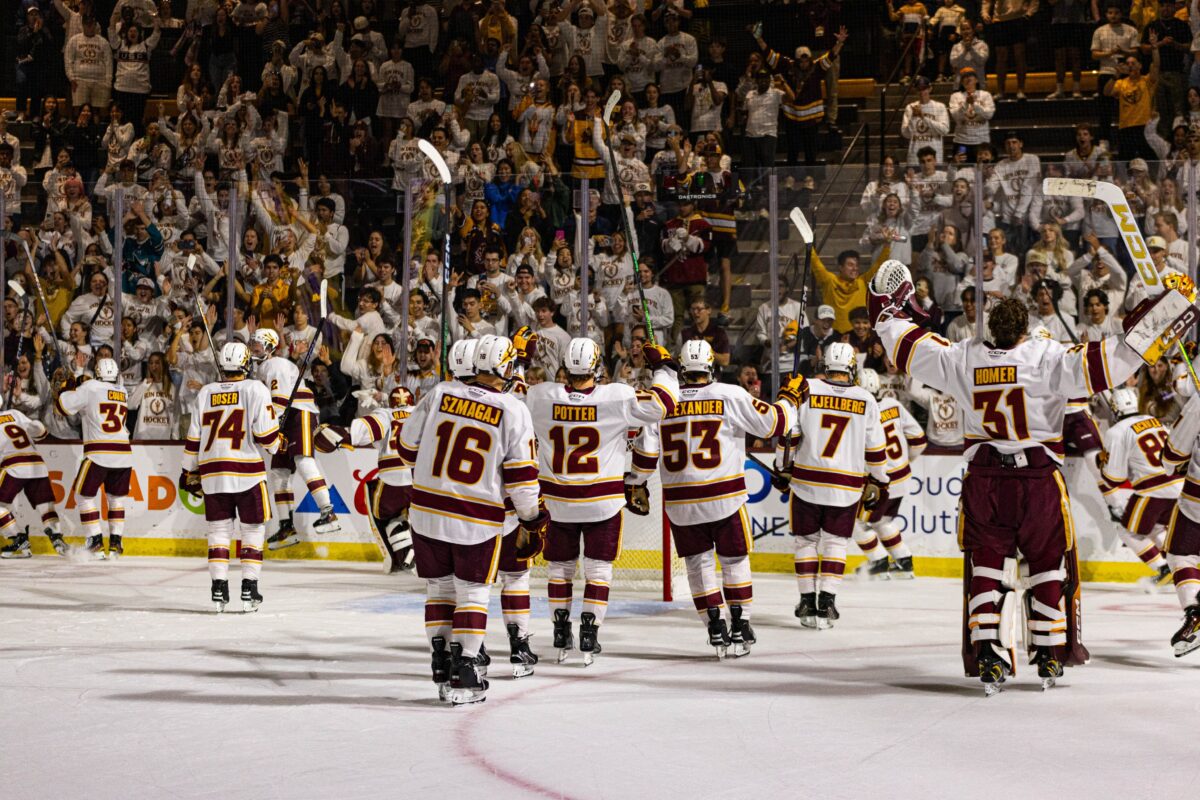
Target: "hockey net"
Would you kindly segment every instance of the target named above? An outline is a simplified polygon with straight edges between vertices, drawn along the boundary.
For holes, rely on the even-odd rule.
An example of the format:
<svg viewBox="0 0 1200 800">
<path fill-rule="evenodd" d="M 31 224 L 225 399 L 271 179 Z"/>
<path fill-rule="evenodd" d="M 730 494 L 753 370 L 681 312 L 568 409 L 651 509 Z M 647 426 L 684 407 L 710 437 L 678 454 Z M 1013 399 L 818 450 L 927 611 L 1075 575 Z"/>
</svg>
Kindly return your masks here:
<svg viewBox="0 0 1200 800">
<path fill-rule="evenodd" d="M 672 600 L 675 592 L 679 590 L 683 576 L 683 562 L 673 550 L 670 533 L 663 512 L 661 483 L 656 471 L 648 482 L 651 510 L 648 516 L 639 516 L 624 509 L 621 551 L 614 565 L 613 589 L 652 593 L 666 601 Z M 546 562 L 539 557 L 533 564 L 532 573 L 535 578 L 547 578 Z M 576 573 L 576 582 L 582 581 L 582 567 Z"/>
</svg>

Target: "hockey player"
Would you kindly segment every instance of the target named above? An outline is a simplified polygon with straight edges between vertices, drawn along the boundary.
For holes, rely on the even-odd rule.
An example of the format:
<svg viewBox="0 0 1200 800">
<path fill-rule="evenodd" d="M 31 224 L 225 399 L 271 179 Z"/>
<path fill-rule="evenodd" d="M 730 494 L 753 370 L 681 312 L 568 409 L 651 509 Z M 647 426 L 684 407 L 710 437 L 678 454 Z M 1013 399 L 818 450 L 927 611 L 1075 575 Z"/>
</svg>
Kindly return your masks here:
<svg viewBox="0 0 1200 800">
<path fill-rule="evenodd" d="M 278 529 L 267 542 L 271 550 L 282 549 L 300 543 L 293 521 L 294 497 L 292 490 L 292 474 L 299 471 L 320 512 L 313 526 L 316 534 L 336 533 L 340 528 L 333 506 L 327 482 L 313 454 L 313 439 L 319 415 L 311 389 L 306 384 L 297 366 L 287 358 L 275 355 L 280 343 L 279 333 L 267 328 L 260 328 L 251 336 L 250 349 L 252 360 L 257 364 L 253 375 L 270 391 L 285 443 L 279 452 L 272 456 L 270 474 L 274 489 L 275 508 L 280 518 Z M 297 382 L 301 383 L 289 407 L 288 401 Z"/>
<path fill-rule="evenodd" d="M 537 436 L 541 487 L 551 519 L 544 556 L 548 563 L 548 598 L 554 626 L 554 642 L 561 663 L 573 647 L 571 626 L 572 584 L 582 547 L 585 587 L 580 623 L 579 648 L 587 666 L 600 651 L 597 632 L 604 621 L 615 562 L 620 551 L 626 501 L 624 477 L 629 429 L 657 423 L 674 410 L 679 386 L 669 352 L 659 345 L 646 345 L 643 351 L 655 371 L 652 390 L 638 393 L 628 385 L 615 383 L 598 385 L 595 379 L 601 358 L 600 347 L 590 338 L 575 338 L 570 341 L 563 362 L 568 375 L 567 385 L 548 381 L 529 388 L 528 403 Z"/>
<path fill-rule="evenodd" d="M 258 587 L 262 564 L 265 526 L 271 515 L 266 479 L 266 468 L 260 449 L 274 454 L 281 445 L 279 427 L 270 391 L 258 381 L 245 379 L 250 363 L 250 352 L 242 342 L 228 342 L 222 348 L 217 360 L 223 377 L 218 382 L 208 384 L 199 391 L 187 434 L 179 485 L 181 489 L 204 497 L 205 517 L 208 524 L 208 567 L 211 580 L 211 599 L 219 614 L 229 602 L 228 571 L 231 541 L 234 537 L 234 519 L 238 520 L 242 574 L 240 598 L 245 612 L 255 612 L 263 599 Z"/>
<path fill-rule="evenodd" d="M 1113 520 L 1121 524 L 1120 538 L 1156 574 L 1139 580 L 1140 585 L 1152 592 L 1171 579 L 1171 570 L 1160 550 L 1161 532 L 1170 524 L 1184 481 L 1183 477 L 1163 469 L 1162 453 L 1169 433 L 1157 418 L 1138 413 L 1138 391 L 1122 385 L 1112 391 L 1109 403 L 1118 419 L 1104 435 L 1104 447 L 1098 458 L 1101 486 Z M 1131 490 L 1121 489 L 1126 480 L 1131 481 Z"/>
<path fill-rule="evenodd" d="M 794 565 L 801 599 L 794 611 L 804 627 L 828 629 L 840 616 L 836 606 L 836 594 L 845 570 L 847 542 L 852 537 L 860 503 L 872 512 L 888 482 L 885 443 L 879 409 L 873 394 L 856 384 L 856 351 L 851 344 L 840 342 L 831 344 L 824 353 L 825 378 L 810 382 L 808 403 L 800 408 L 792 432 L 792 462 L 779 465 L 789 474 L 791 532 L 795 539 Z"/>
<path fill-rule="evenodd" d="M 1162 451 L 1163 464 L 1168 469 L 1177 471 L 1186 468 L 1186 479 L 1180 495 L 1176 512 L 1172 518 L 1166 543 L 1167 561 L 1173 575 L 1174 586 L 1185 615 L 1184 622 L 1171 639 L 1175 655 L 1180 657 L 1200 648 L 1200 394 L 1192 394 L 1172 430 Z"/>
<path fill-rule="evenodd" d="M 127 409 L 127 394 L 118 383 L 120 372 L 117 362 L 109 358 L 99 358 L 95 366 L 95 378 L 75 387 L 73 378 L 68 380 L 65 390 L 61 391 L 56 400 L 57 410 L 64 416 L 78 413 L 81 420 L 84 445 L 83 459 L 76 476 L 73 487 L 86 540 L 85 548 L 94 558 L 105 559 L 100 508 L 97 499 L 98 492 L 103 486 L 108 506 L 109 538 L 108 557 L 115 559 L 123 553 L 122 537 L 125 519 L 124 501 L 129 492 L 132 463 L 132 452 L 126 423 Z"/>
<path fill-rule="evenodd" d="M 42 439 L 46 434 L 46 428 L 41 422 L 30 419 L 18 410 L 12 409 L 0 413 L 0 532 L 8 532 L 15 528 L 16 522 L 11 508 L 22 490 L 30 504 L 42 517 L 44 532 L 59 555 L 65 555 L 67 548 L 60 529 L 59 518 L 55 508 L 53 491 L 46 465 L 42 457 L 33 446 L 34 441 Z M 32 553 L 27 529 L 12 535 L 12 540 L 0 552 L 0 558 L 11 559 L 30 558 Z"/>
<path fill-rule="evenodd" d="M 913 575 L 912 553 L 903 540 L 899 525 L 895 521 L 906 493 L 907 484 L 911 475 L 911 463 L 925 450 L 927 439 L 923 430 L 906 408 L 892 396 L 882 396 L 882 385 L 875 370 L 864 368 L 859 372 L 859 384 L 876 399 L 879 409 L 887 461 L 888 483 L 872 509 L 861 509 L 854 540 L 868 557 L 868 563 L 859 568 L 869 576 L 911 579 Z M 888 560 L 889 553 L 892 559 L 890 567 Z"/>
<path fill-rule="evenodd" d="M 1051 686 L 1066 666 L 1086 662 L 1087 652 L 1079 638 L 1081 615 L 1077 562 L 1069 501 L 1060 470 L 1063 457 L 1062 428 L 1068 398 L 1085 397 L 1123 383 L 1143 363 L 1139 354 L 1118 336 L 1069 348 L 1043 337 L 1027 338 L 1028 312 L 1020 300 L 1006 299 L 994 305 L 988 320 L 988 341 L 977 339 L 953 344 L 919 327 L 910 320 L 924 315 L 914 304 L 911 277 L 903 263 L 886 262 L 873 278 L 869 300 L 873 324 L 898 370 L 957 398 L 964 414 L 966 457 L 970 465 L 963 484 L 958 536 L 965 555 L 963 663 L 968 676 L 979 676 L 990 695 L 1013 669 L 1014 655 L 1001 637 L 1001 614 L 1011 595 L 1003 582 L 1005 559 L 1020 553 L 1028 567 L 1030 591 L 1029 639 L 1043 687 Z"/>
<path fill-rule="evenodd" d="M 745 509 L 747 498 L 744 476 L 746 433 L 762 438 L 781 436 L 792 427 L 797 409 L 808 390 L 804 378 L 796 376 L 779 392 L 779 401 L 771 404 L 754 398 L 740 386 L 713 382 L 714 358 L 711 346 L 702 339 L 685 342 L 678 360 L 683 379 L 675 409 L 659 424 L 657 442 L 644 436 L 635 450 L 635 466 L 643 469 L 659 457 L 665 508 L 678 554 L 684 558 L 694 603 L 719 658 L 723 658 L 732 643 L 735 655 L 747 654 L 756 637 L 750 625 L 752 590 L 749 556 L 752 546 L 750 526 Z M 723 592 L 716 573 L 716 558 L 720 558 Z M 729 606 L 729 622 L 722 617 L 727 602 Z"/>
<path fill-rule="evenodd" d="M 487 687 L 474 662 L 485 634 L 489 586 L 494 579 L 501 550 L 501 538 L 514 519 L 519 521 L 515 535 L 526 541 L 542 541 L 550 517 L 541 509 L 532 419 L 524 403 L 502 390 L 512 374 L 517 354 L 507 338 L 488 335 L 480 338 L 475 356 L 476 377 L 468 382 L 441 382 L 414 410 L 402 429 L 400 456 L 414 468 L 410 514 L 418 575 L 427 581 L 426 630 L 432 649 L 432 673 L 441 697 L 457 705 L 485 700 Z"/>
<path fill-rule="evenodd" d="M 348 429 L 335 425 L 322 425 L 314 438 L 314 445 L 321 453 L 329 453 L 344 445 L 359 447 L 373 446 L 378 452 L 377 476 L 367 484 L 374 527 L 384 553 L 386 573 L 395 573 L 412 568 L 413 562 L 412 540 L 408 518 L 412 479 L 411 470 L 400 457 L 398 451 L 401 429 L 415 404 L 412 391 L 398 385 L 390 391 L 388 407 L 377 408 L 367 415 L 353 421 Z"/>
</svg>

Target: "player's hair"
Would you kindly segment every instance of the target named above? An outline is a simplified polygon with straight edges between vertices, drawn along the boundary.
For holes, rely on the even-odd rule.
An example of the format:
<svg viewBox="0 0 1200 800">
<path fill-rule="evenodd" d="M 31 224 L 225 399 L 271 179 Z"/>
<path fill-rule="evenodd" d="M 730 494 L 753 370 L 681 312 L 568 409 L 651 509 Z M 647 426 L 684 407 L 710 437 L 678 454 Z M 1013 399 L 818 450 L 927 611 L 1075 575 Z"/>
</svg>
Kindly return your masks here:
<svg viewBox="0 0 1200 800">
<path fill-rule="evenodd" d="M 1028 312 L 1023 302 L 1014 298 L 1008 298 L 998 302 L 989 315 L 987 323 L 992 342 L 998 348 L 1007 349 L 1017 345 L 1028 330 Z"/>
</svg>

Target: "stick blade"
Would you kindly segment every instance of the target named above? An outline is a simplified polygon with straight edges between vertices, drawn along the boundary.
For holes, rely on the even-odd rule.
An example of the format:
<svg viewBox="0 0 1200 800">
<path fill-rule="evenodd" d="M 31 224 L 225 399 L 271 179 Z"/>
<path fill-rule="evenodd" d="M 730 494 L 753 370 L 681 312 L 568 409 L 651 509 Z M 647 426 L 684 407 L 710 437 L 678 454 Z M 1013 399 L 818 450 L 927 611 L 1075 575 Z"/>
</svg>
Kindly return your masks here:
<svg viewBox="0 0 1200 800">
<path fill-rule="evenodd" d="M 810 245 L 814 242 L 813 232 L 805 216 L 799 207 L 794 207 L 789 214 L 789 218 L 800 234 L 802 239 L 806 245 Z"/>
<path fill-rule="evenodd" d="M 418 139 L 418 147 L 421 152 L 434 163 L 439 175 L 440 180 L 444 184 L 448 184 L 452 183 L 452 177 L 448 166 L 444 158 L 434 145 L 426 139 Z"/>
<path fill-rule="evenodd" d="M 609 125 L 611 120 L 612 114 L 615 108 L 621 99 L 621 95 L 620 91 L 614 89 L 606 103 L 604 109 L 603 121 L 605 125 Z"/>
<path fill-rule="evenodd" d="M 1097 194 L 1097 181 L 1088 179 L 1056 177 L 1048 177 L 1043 180 L 1042 188 L 1043 194 L 1053 196 L 1065 196 L 1087 198 L 1095 198 Z"/>
<path fill-rule="evenodd" d="M 8 290 L 18 298 L 24 298 L 26 292 L 19 282 L 14 279 L 7 281 Z"/>
<path fill-rule="evenodd" d="M 328 315 L 328 280 L 323 278 L 320 285 L 319 304 L 322 322 L 324 322 Z"/>
</svg>

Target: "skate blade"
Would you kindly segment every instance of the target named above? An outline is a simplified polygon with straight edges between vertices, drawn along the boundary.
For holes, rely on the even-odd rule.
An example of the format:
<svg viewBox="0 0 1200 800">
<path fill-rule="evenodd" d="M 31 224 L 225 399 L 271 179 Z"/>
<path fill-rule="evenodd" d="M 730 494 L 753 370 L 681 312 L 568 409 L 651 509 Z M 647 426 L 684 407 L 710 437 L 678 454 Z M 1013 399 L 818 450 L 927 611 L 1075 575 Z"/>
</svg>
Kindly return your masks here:
<svg viewBox="0 0 1200 800">
<path fill-rule="evenodd" d="M 6 553 L 0 554 L 0 558 L 7 560 L 14 559 L 27 559 L 32 557 L 32 551 L 18 551 L 13 553 Z"/>
<path fill-rule="evenodd" d="M 1003 690 L 1003 684 L 998 682 L 996 683 L 984 684 L 984 690 L 985 698 L 989 698 L 1000 694 Z"/>
<path fill-rule="evenodd" d="M 1200 636 L 1196 636 L 1192 642 L 1182 641 L 1174 645 L 1174 654 L 1177 658 L 1188 654 L 1200 648 Z"/>
<path fill-rule="evenodd" d="M 261 603 L 251 600 L 247 601 L 242 601 L 243 613 L 253 613 L 257 611 Z"/>
<path fill-rule="evenodd" d="M 484 692 L 471 689 L 462 688 L 456 689 L 452 688 L 448 690 L 448 698 L 451 705 L 456 706 L 466 705 L 486 701 L 486 695 Z"/>
<path fill-rule="evenodd" d="M 821 618 L 817 618 L 815 627 L 819 630 L 827 630 L 832 629 L 833 625 L 833 621 L 828 619 Z"/>
<path fill-rule="evenodd" d="M 226 607 L 226 603 L 222 602 L 214 602 L 213 605 L 215 613 L 223 613 Z"/>
<path fill-rule="evenodd" d="M 583 655 L 582 660 L 585 667 L 589 666 L 593 664 L 595 660 L 595 652 L 584 652 Z"/>
<path fill-rule="evenodd" d="M 557 657 L 557 663 L 564 663 L 568 658 L 571 648 L 563 648 L 558 650 Z"/>
<path fill-rule="evenodd" d="M 1041 679 L 1041 685 L 1042 691 L 1046 691 L 1056 686 L 1056 677 L 1046 677 Z"/>
<path fill-rule="evenodd" d="M 914 580 L 915 576 L 914 573 L 906 571 L 897 571 L 889 573 L 889 579 L 904 580 Z"/>
<path fill-rule="evenodd" d="M 715 651 L 718 661 L 722 661 L 725 660 L 728 654 L 728 645 L 715 645 Z"/>
<path fill-rule="evenodd" d="M 451 689 L 447 683 L 438 683 L 436 684 L 438 691 L 438 700 L 444 702 L 449 702 Z"/>
<path fill-rule="evenodd" d="M 734 643 L 732 646 L 732 655 L 735 657 L 742 657 L 748 655 L 752 649 L 748 643 L 741 642 L 743 643 Z"/>
<path fill-rule="evenodd" d="M 534 674 L 534 670 L 532 666 L 527 664 L 513 664 L 512 675 L 514 679 L 519 679 Z"/>
<path fill-rule="evenodd" d="M 337 522 L 320 525 L 315 525 L 313 529 L 315 533 L 323 535 L 340 532 L 341 526 Z"/>
<path fill-rule="evenodd" d="M 812 629 L 817 629 L 818 627 L 817 617 L 801 617 L 800 620 L 802 627 Z"/>
<path fill-rule="evenodd" d="M 300 540 L 298 536 L 290 536 L 282 540 L 268 543 L 268 549 L 274 551 L 288 548 L 293 546 L 299 544 Z"/>
</svg>

